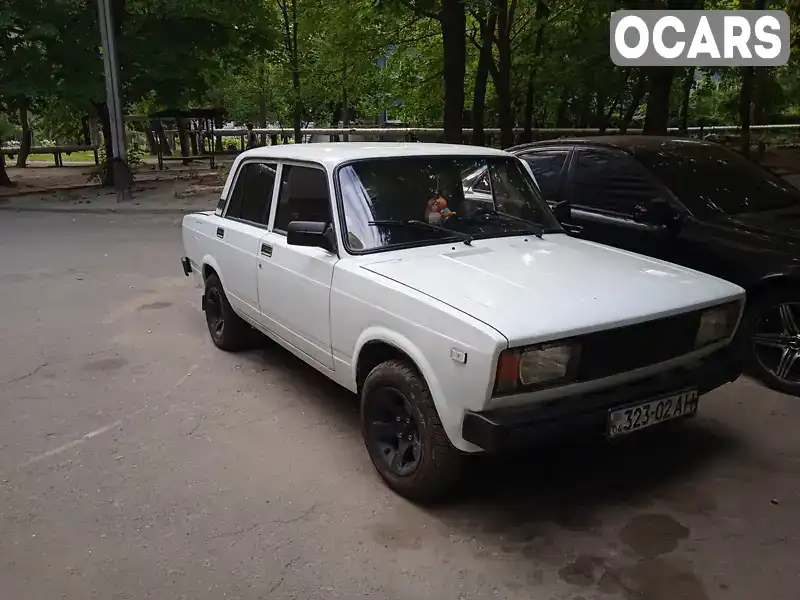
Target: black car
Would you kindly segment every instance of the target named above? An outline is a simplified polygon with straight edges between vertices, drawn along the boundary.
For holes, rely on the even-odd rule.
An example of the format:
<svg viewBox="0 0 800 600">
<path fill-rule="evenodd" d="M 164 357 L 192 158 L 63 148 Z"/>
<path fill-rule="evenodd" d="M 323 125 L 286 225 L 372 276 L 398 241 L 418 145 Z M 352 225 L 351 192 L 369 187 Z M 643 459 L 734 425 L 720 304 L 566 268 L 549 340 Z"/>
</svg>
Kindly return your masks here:
<svg viewBox="0 0 800 600">
<path fill-rule="evenodd" d="M 676 263 L 726 279 L 744 287 L 748 293 L 747 309 L 739 333 L 743 351 L 747 352 L 752 373 L 774 389 L 800 396 L 800 191 L 782 178 L 749 159 L 718 144 L 681 138 L 641 136 L 611 136 L 538 142 L 507 149 L 529 162 L 542 192 L 567 230 L 573 235 Z"/>
</svg>

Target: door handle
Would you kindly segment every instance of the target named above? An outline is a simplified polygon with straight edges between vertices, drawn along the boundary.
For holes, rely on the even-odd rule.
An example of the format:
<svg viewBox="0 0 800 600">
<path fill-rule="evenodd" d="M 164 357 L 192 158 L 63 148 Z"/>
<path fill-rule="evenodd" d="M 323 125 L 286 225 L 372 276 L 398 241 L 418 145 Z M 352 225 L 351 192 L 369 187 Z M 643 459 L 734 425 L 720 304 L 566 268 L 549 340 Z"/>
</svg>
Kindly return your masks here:
<svg viewBox="0 0 800 600">
<path fill-rule="evenodd" d="M 260 254 L 265 257 L 270 258 L 272 255 L 272 249 L 273 249 L 271 245 L 262 243 L 261 245 Z"/>
<path fill-rule="evenodd" d="M 216 230 L 216 236 L 221 239 L 224 238 L 224 229 L 220 227 L 219 226 Z"/>
</svg>

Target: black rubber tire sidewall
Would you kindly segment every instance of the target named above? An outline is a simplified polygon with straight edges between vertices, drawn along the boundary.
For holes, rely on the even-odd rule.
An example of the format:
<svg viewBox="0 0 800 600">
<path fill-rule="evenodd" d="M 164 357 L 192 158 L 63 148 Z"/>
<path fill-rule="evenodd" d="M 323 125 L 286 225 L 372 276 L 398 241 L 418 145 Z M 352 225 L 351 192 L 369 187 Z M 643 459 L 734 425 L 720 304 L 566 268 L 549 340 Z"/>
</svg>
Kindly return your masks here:
<svg viewBox="0 0 800 600">
<path fill-rule="evenodd" d="M 416 369 L 403 361 L 391 360 L 376 366 L 365 380 L 361 393 L 362 435 L 373 465 L 388 486 L 407 499 L 422 503 L 431 503 L 446 499 L 456 487 L 463 471 L 464 455 L 450 444 L 442 426 L 427 385 Z M 416 470 L 408 476 L 399 476 L 392 472 L 381 456 L 376 456 L 368 438 L 366 402 L 375 401 L 373 394 L 380 386 L 391 386 L 403 394 L 411 407 L 418 428 L 422 452 L 420 463 Z"/>
<path fill-rule="evenodd" d="M 800 289 L 793 287 L 770 290 L 754 298 L 753 302 L 747 305 L 741 327 L 742 343 L 747 344 L 747 373 L 756 378 L 772 389 L 791 395 L 800 396 L 800 383 L 795 384 L 784 382 L 762 366 L 756 354 L 752 338 L 756 331 L 759 319 L 778 304 L 788 301 L 800 302 Z"/>
<path fill-rule="evenodd" d="M 212 273 L 206 280 L 205 285 L 206 298 L 208 298 L 209 291 L 213 289 L 218 293 L 221 301 L 221 309 L 225 324 L 220 335 L 214 333 L 207 321 L 210 336 L 214 344 L 222 350 L 232 352 L 246 348 L 251 338 L 249 325 L 242 320 L 235 312 L 231 306 L 224 291 L 222 284 L 218 276 Z"/>
</svg>

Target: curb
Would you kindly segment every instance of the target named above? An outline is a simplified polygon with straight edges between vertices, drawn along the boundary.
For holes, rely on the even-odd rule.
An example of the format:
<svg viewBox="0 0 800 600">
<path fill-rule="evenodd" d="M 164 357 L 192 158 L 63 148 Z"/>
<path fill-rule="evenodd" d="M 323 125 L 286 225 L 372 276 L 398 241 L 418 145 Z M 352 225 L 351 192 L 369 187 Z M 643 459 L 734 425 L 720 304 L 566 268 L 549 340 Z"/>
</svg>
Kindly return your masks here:
<svg viewBox="0 0 800 600">
<path fill-rule="evenodd" d="M 183 215 L 209 209 L 205 207 L 169 208 L 108 208 L 38 207 L 28 207 L 6 206 L 0 205 L 0 211 L 13 212 L 36 212 L 59 213 L 92 214 L 131 214 L 154 215 Z"/>
</svg>

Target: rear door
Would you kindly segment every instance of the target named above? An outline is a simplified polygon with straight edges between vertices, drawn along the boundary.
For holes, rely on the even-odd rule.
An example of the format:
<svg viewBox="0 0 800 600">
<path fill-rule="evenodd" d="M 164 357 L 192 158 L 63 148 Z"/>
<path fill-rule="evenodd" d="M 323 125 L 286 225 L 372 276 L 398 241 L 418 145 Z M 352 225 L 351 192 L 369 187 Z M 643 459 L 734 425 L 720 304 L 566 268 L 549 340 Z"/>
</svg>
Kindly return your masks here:
<svg viewBox="0 0 800 600">
<path fill-rule="evenodd" d="M 234 309 L 257 321 L 260 315 L 256 272 L 260 241 L 267 229 L 266 225 L 272 198 L 277 164 L 261 160 L 247 160 L 239 166 L 222 218 L 218 220 L 215 235 L 221 242 L 219 251 L 215 256 L 220 268 L 226 295 Z"/>
</svg>

